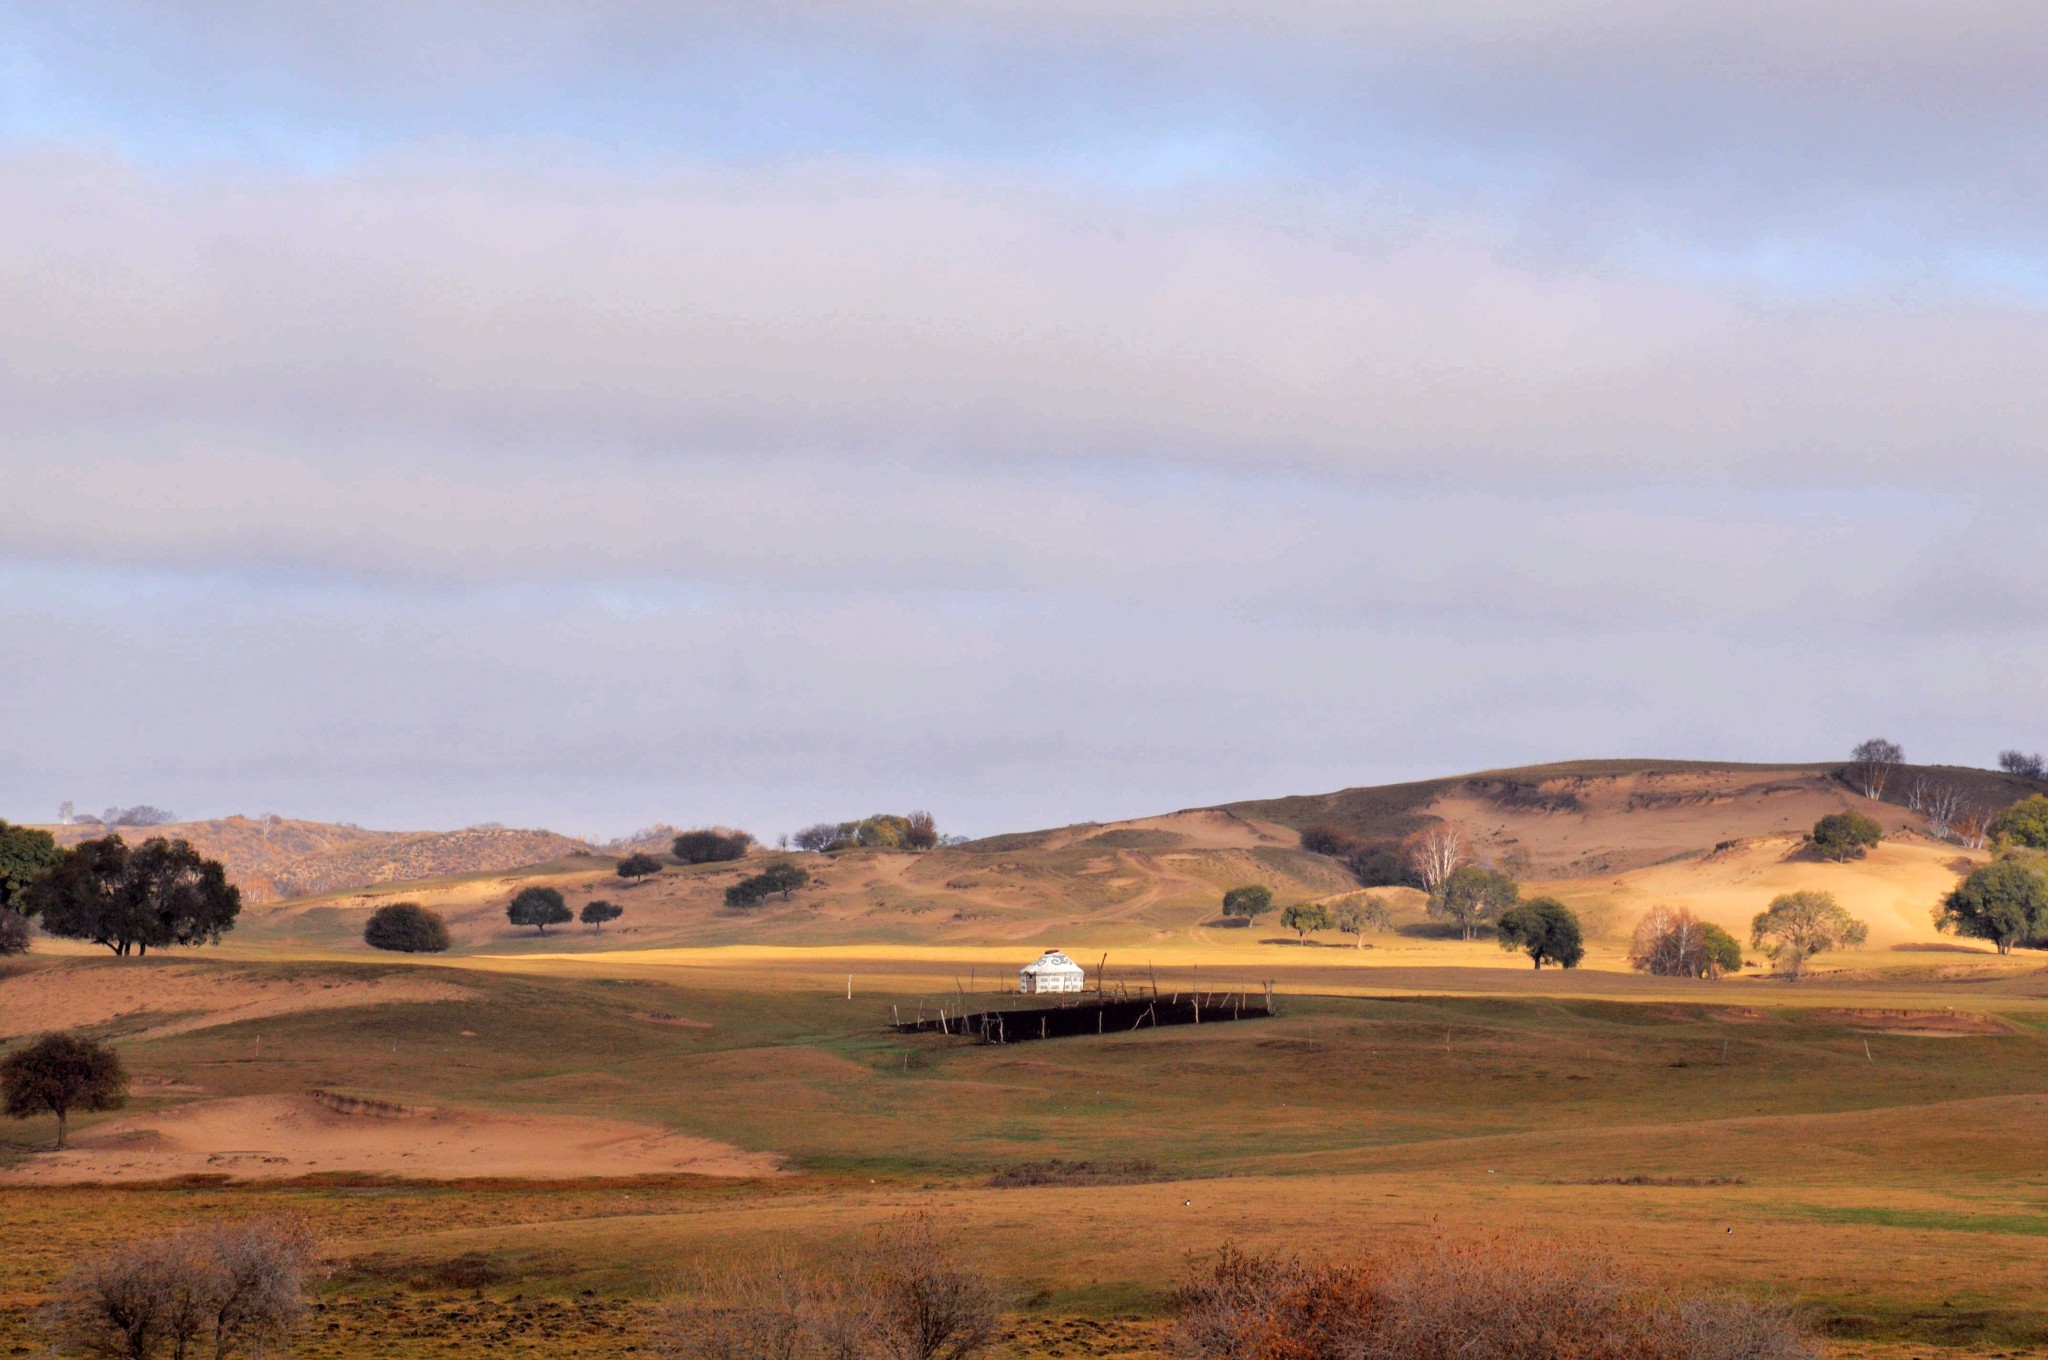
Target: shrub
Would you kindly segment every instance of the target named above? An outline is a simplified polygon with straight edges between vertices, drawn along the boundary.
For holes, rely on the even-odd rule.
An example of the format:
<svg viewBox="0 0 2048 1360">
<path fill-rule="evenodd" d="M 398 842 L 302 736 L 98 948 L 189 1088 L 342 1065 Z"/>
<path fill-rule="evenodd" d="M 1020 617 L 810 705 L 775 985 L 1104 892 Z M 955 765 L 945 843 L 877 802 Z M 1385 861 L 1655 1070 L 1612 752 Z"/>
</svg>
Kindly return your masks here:
<svg viewBox="0 0 2048 1360">
<path fill-rule="evenodd" d="M 1350 834 L 1342 829 L 1329 824 L 1317 824 L 1301 830 L 1301 847 L 1312 853 L 1340 859 L 1346 858 L 1359 848 L 1359 842 Z"/>
<path fill-rule="evenodd" d="M 523 889 L 508 904 L 507 912 L 509 921 L 516 926 L 532 925 L 544 936 L 547 925 L 566 923 L 573 917 L 561 893 L 553 888 L 536 886 Z"/>
<path fill-rule="evenodd" d="M 57 1116 L 57 1148 L 64 1146 L 68 1115 L 74 1109 L 98 1111 L 116 1108 L 126 1102 L 127 1076 L 117 1053 L 107 1046 L 66 1032 L 45 1033 L 0 1061 L 0 1091 L 7 1116 L 21 1119 L 47 1112 Z"/>
<path fill-rule="evenodd" d="M 1815 851 L 1824 858 L 1837 862 L 1863 858 L 1882 838 L 1882 826 L 1873 819 L 1857 812 L 1843 812 L 1822 817 L 1814 826 L 1810 838 Z"/>
<path fill-rule="evenodd" d="M 615 872 L 619 878 L 637 881 L 660 873 L 663 867 L 661 861 L 653 855 L 642 852 L 637 852 L 624 857 L 616 867 Z"/>
<path fill-rule="evenodd" d="M 592 900 L 582 907 L 579 918 L 582 923 L 594 926 L 601 934 L 603 923 L 614 920 L 623 915 L 622 908 L 605 900 Z"/>
<path fill-rule="evenodd" d="M 1584 957 L 1583 937 L 1578 918 L 1561 902 L 1551 897 L 1540 897 L 1514 907 L 1501 914 L 1498 924 L 1499 942 L 1504 950 L 1521 949 L 1529 955 L 1538 970 L 1548 961 L 1567 969 L 1574 968 Z"/>
<path fill-rule="evenodd" d="M 137 1243 L 82 1263 L 63 1280 L 43 1319 L 47 1330 L 63 1349 L 115 1360 L 149 1360 L 166 1351 L 174 1357 L 208 1355 L 217 1360 L 283 1347 L 306 1310 L 304 1279 L 313 1243 L 296 1222 L 258 1222 L 194 1229 Z"/>
<path fill-rule="evenodd" d="M 1271 890 L 1263 885 L 1245 885 L 1229 889 L 1222 898 L 1222 910 L 1225 916 L 1251 921 L 1271 910 L 1273 905 Z"/>
<path fill-rule="evenodd" d="M 1254 1256 L 1227 1245 L 1213 1265 L 1194 1271 L 1177 1292 L 1171 1351 L 1176 1360 L 1440 1360 L 1460 1356 L 1515 1360 L 1814 1360 L 1822 1351 L 1787 1312 L 1733 1295 L 1694 1295 L 1666 1298 L 1605 1264 L 1546 1246 L 1496 1239 L 1460 1244 L 1440 1244 L 1404 1260 L 1338 1261 Z"/>
<path fill-rule="evenodd" d="M 674 856 L 680 863 L 687 865 L 735 861 L 744 858 L 754 838 L 746 832 L 698 829 L 684 832 L 675 838 L 672 848 Z"/>
<path fill-rule="evenodd" d="M 33 945 L 33 928 L 29 917 L 14 911 L 0 908 L 0 957 L 17 955 L 29 952 Z"/>
<path fill-rule="evenodd" d="M 1409 874 L 1400 844 L 1395 842 L 1374 842 L 1360 845 L 1345 857 L 1346 866 L 1364 887 L 1403 886 L 1409 881 Z"/>
<path fill-rule="evenodd" d="M 728 908 L 745 910 L 757 906 L 766 899 L 772 889 L 760 874 L 742 879 L 726 888 L 724 895 L 724 903 Z"/>
<path fill-rule="evenodd" d="M 451 946 L 451 938 L 443 918 L 436 913 L 415 903 L 401 902 L 378 907 L 367 920 L 363 934 L 364 941 L 373 948 L 399 952 L 443 952 Z"/>
</svg>

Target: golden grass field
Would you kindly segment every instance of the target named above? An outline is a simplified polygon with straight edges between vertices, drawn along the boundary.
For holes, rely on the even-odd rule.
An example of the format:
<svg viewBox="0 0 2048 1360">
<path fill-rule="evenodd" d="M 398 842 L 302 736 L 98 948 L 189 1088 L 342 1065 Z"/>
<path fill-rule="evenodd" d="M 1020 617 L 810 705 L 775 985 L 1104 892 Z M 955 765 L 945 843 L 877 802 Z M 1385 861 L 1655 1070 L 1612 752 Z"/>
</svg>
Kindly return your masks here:
<svg viewBox="0 0 2048 1360">
<path fill-rule="evenodd" d="M 301 1213 L 320 1230 L 327 1269 L 305 1355 L 349 1357 L 647 1354 L 652 1304 L 683 1270 L 776 1244 L 826 1253 L 887 1218 L 923 1208 L 1012 1292 L 1012 1357 L 1154 1354 L 1169 1290 L 1188 1260 L 1230 1241 L 1279 1250 L 1392 1251 L 1432 1235 L 1527 1231 L 1579 1242 L 1660 1280 L 1776 1292 L 1804 1303 L 1844 1357 L 2048 1353 L 2048 961 L 1936 936 L 1927 913 L 1967 855 L 1902 833 L 1860 865 L 1817 864 L 1780 833 L 1632 865 L 1609 829 L 1611 869 L 1538 883 L 1577 905 L 1594 931 L 1585 967 L 1537 972 L 1491 943 L 1443 938 L 1398 889 L 1395 931 L 1299 944 L 1266 922 L 1248 930 L 1216 921 L 1220 888 L 1253 876 L 1305 897 L 1347 886 L 1274 824 L 1204 812 L 1053 834 L 1034 847 L 814 860 L 824 884 L 749 916 L 716 905 L 733 866 L 681 870 L 624 891 L 593 861 L 257 908 L 221 949 L 121 961 L 54 944 L 0 974 L 0 1037 L 71 1026 L 116 1042 L 136 1079 L 128 1109 L 74 1120 L 76 1151 L 53 1157 L 48 1120 L 0 1129 L 0 1353 L 33 1353 L 31 1314 L 69 1260 L 98 1246 L 208 1216 Z M 891 1018 L 1014 1000 L 1015 969 L 1047 945 L 1065 946 L 1115 988 L 1276 993 L 1274 1019 L 995 1047 L 888 1030 Z M 1795 984 L 1749 975 L 1713 983 L 1640 977 L 1625 968 L 1625 935 L 1644 905 L 1676 900 L 1738 928 L 1777 891 L 1821 884 L 1872 922 L 1872 942 Z M 373 955 L 355 937 L 368 906 L 404 895 L 451 912 L 460 947 L 433 960 Z M 510 932 L 502 904 L 526 881 L 625 903 L 621 928 Z M 1154 1163 L 1157 1179 L 1130 1184 L 992 1189 L 996 1169 L 1053 1158 Z"/>
</svg>

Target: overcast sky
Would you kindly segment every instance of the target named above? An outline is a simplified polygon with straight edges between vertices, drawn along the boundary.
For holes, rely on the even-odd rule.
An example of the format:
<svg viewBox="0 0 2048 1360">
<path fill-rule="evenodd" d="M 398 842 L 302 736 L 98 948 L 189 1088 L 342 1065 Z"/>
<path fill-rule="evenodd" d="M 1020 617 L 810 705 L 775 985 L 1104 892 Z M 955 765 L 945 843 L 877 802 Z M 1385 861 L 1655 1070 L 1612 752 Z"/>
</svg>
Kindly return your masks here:
<svg viewBox="0 0 2048 1360">
<path fill-rule="evenodd" d="M 0 28 L 0 817 L 146 801 L 193 816 L 272 812 L 399 828 L 501 821 L 606 836 L 649 821 L 739 823 L 767 837 L 813 820 L 928 806 L 947 830 L 979 833 L 1582 755 L 1823 760 L 1881 732 L 1921 759 L 1986 765 L 2002 745 L 2048 743 L 2048 9 L 2035 0 L 1682 5 L 1602 0 L 805 0 L 222 4 L 18 0 Z"/>
</svg>

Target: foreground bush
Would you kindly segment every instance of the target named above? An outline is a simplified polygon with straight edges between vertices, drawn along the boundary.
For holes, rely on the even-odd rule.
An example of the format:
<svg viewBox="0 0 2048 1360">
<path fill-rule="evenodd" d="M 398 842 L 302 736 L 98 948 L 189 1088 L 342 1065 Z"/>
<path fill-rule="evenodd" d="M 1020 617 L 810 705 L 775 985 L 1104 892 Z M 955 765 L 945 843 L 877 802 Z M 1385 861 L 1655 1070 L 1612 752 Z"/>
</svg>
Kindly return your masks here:
<svg viewBox="0 0 2048 1360">
<path fill-rule="evenodd" d="M 366 944 L 376 949 L 399 952 L 443 952 L 451 946 L 451 938 L 444 921 L 438 914 L 415 903 L 401 902 L 380 907 L 372 913 L 365 925 L 363 936 Z"/>
<path fill-rule="evenodd" d="M 1601 1360 L 1815 1360 L 1823 1351 L 1785 1310 L 1732 1295 L 1664 1296 L 1606 1266 L 1547 1246 L 1490 1240 L 1436 1247 L 1398 1260 L 1337 1261 L 1258 1257 L 1227 1246 L 1212 1266 L 1195 1271 L 1179 1290 L 1171 1348 L 1175 1360 Z"/>
<path fill-rule="evenodd" d="M 669 1360 L 968 1360 L 992 1347 L 998 1336 L 1002 1300 L 989 1281 L 958 1263 L 956 1248 L 940 1240 L 930 1219 L 920 1213 L 889 1225 L 838 1264 L 814 1265 L 786 1257 L 754 1257 L 723 1272 L 698 1278 L 687 1293 L 664 1306 L 656 1346 Z"/>
<path fill-rule="evenodd" d="M 46 1332 L 58 1352 L 120 1360 L 153 1360 L 157 1356 L 230 1358 L 282 1347 L 305 1311 L 304 1281 L 312 1239 L 294 1222 L 258 1222 L 195 1229 L 134 1244 L 80 1264 L 65 1278 L 42 1316 Z"/>
</svg>

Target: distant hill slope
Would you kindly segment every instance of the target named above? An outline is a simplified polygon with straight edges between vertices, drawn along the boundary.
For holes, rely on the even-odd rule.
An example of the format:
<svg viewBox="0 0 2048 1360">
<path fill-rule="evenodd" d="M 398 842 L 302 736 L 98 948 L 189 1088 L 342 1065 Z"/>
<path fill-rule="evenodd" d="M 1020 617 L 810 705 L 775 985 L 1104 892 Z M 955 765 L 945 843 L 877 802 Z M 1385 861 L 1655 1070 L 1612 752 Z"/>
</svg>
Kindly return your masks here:
<svg viewBox="0 0 2048 1360">
<path fill-rule="evenodd" d="M 548 831 L 480 828 L 449 832 L 386 832 L 326 823 L 236 816 L 223 819 L 115 829 L 131 845 L 156 836 L 187 839 L 205 856 L 220 860 L 249 903 L 257 904 L 385 883 L 502 871 L 594 852 L 586 843 Z M 49 828 L 64 845 L 104 834 L 98 824 Z"/>
</svg>

